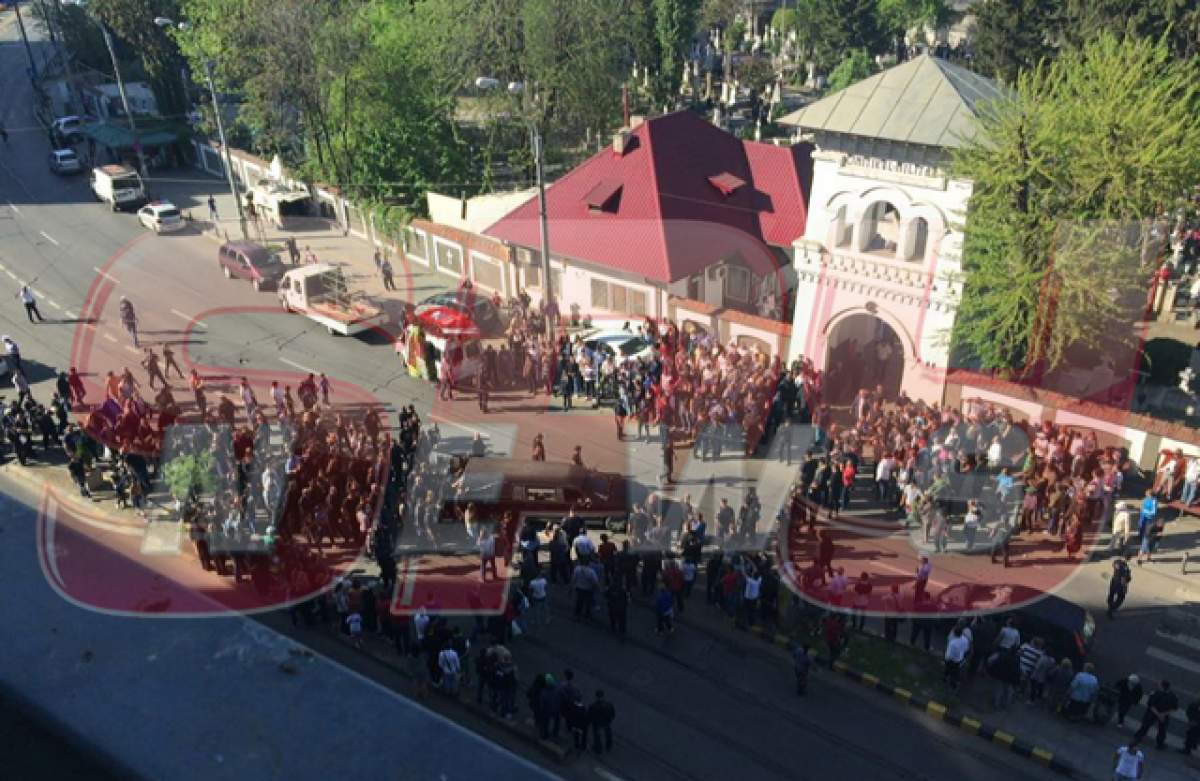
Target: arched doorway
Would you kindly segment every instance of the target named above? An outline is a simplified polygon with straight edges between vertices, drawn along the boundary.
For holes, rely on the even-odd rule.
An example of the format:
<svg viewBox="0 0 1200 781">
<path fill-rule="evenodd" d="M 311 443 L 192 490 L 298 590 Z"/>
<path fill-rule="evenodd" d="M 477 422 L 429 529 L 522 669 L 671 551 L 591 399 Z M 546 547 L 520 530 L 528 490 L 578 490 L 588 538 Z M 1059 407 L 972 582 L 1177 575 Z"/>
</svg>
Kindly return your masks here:
<svg viewBox="0 0 1200 781">
<path fill-rule="evenodd" d="M 827 340 L 826 381 L 826 397 L 832 404 L 839 405 L 850 403 L 861 388 L 874 389 L 881 385 L 885 398 L 896 398 L 900 391 L 904 368 L 904 350 L 902 341 L 893 328 L 880 318 L 868 313 L 855 313 L 841 320 L 830 331 Z"/>
</svg>

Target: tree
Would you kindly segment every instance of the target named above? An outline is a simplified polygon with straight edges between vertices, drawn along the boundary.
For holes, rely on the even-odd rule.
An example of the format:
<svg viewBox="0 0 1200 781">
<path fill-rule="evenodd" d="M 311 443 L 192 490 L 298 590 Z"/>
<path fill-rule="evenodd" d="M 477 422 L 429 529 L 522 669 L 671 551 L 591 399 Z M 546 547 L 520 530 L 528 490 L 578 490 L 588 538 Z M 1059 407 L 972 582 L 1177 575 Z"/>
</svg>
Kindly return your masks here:
<svg viewBox="0 0 1200 781">
<path fill-rule="evenodd" d="M 181 502 L 195 501 L 204 495 L 214 493 L 217 484 L 214 461 L 211 451 L 206 450 L 195 454 L 179 455 L 169 461 L 163 468 L 164 481 L 171 496 Z"/>
<path fill-rule="evenodd" d="M 894 48 L 898 60 L 904 60 L 906 56 L 905 37 L 910 30 L 930 27 L 936 30 L 947 26 L 952 23 L 957 14 L 944 0 L 878 0 L 878 10 L 881 27 L 890 34 L 894 42 Z"/>
<path fill-rule="evenodd" d="M 964 259 L 965 288 L 954 334 L 956 353 L 986 368 L 1010 369 L 1026 377 L 1082 359 L 1099 363 L 1100 357 L 1134 349 L 1135 329 L 1151 270 L 1145 249 L 1151 220 L 1167 205 L 1188 193 L 1200 176 L 1200 132 L 1193 119 L 1200 103 L 1200 62 L 1174 58 L 1165 43 L 1105 33 L 1081 48 L 1064 51 L 1057 59 L 1020 74 L 1010 97 L 984 111 L 979 135 L 955 154 L 954 174 L 975 182 L 965 229 Z"/>
<path fill-rule="evenodd" d="M 1007 84 L 1014 84 L 1021 70 L 1034 68 L 1044 59 L 1055 55 L 1057 50 L 1056 41 L 1063 20 L 1059 0 L 984 0 L 974 8 L 975 21 L 972 39 L 974 52 L 973 68 L 982 74 Z"/>
<path fill-rule="evenodd" d="M 808 5 L 808 23 L 813 32 L 814 48 L 814 58 L 819 68 L 824 72 L 841 62 L 848 54 L 858 49 L 864 49 L 872 56 L 886 51 L 890 42 L 888 31 L 882 28 L 879 17 L 878 0 L 812 0 Z"/>
<path fill-rule="evenodd" d="M 1180 57 L 1190 57 L 1200 51 L 1200 5 L 1190 0 L 1064 0 L 1066 14 L 1071 22 L 1062 29 L 1067 42 L 1077 46 L 1104 32 L 1126 34 L 1155 39 L 1165 36 L 1172 53 Z"/>
<path fill-rule="evenodd" d="M 654 0 L 655 25 L 660 51 L 659 71 L 656 75 L 656 97 L 663 101 L 677 89 L 685 58 L 696 30 L 699 0 Z"/>
<path fill-rule="evenodd" d="M 731 78 L 733 53 L 737 47 L 740 37 L 738 29 L 738 17 L 745 10 L 746 0 L 704 0 L 700 13 L 700 24 L 703 29 L 718 28 L 722 31 L 721 40 L 722 57 L 724 68 L 724 78 L 727 82 Z"/>
<path fill-rule="evenodd" d="M 876 66 L 874 61 L 865 49 L 858 49 L 852 52 L 835 67 L 829 76 L 827 85 L 830 92 L 840 91 L 854 83 L 868 77 L 876 72 Z"/>
</svg>

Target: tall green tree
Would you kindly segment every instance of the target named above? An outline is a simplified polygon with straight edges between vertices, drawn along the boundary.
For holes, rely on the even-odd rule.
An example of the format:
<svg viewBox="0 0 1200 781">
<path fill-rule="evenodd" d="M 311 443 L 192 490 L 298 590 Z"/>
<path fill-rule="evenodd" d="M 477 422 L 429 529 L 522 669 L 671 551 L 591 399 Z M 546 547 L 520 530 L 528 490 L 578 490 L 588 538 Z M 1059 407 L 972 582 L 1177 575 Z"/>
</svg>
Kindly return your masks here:
<svg viewBox="0 0 1200 781">
<path fill-rule="evenodd" d="M 837 65 L 831 72 L 828 78 L 827 88 L 831 92 L 836 92 L 844 89 L 854 83 L 873 75 L 877 69 L 874 61 L 865 49 L 859 49 L 852 52 Z"/>
<path fill-rule="evenodd" d="M 814 40 L 814 59 L 821 71 L 826 72 L 839 63 L 850 53 L 863 48 L 872 56 L 886 52 L 891 44 L 891 37 L 888 30 L 881 23 L 878 0 L 812 0 L 808 7 L 809 14 L 808 23 L 813 30 Z"/>
<path fill-rule="evenodd" d="M 1042 60 L 1055 55 L 1063 18 L 1060 0 L 984 0 L 973 8 L 975 19 L 972 39 L 974 52 L 973 68 L 982 74 L 1008 84 L 1014 84 L 1020 71 L 1036 67 Z"/>
<path fill-rule="evenodd" d="M 892 38 L 894 50 L 898 60 L 904 60 L 906 56 L 905 37 L 910 30 L 931 27 L 935 30 L 947 26 L 953 22 L 957 15 L 951 6 L 944 0 L 878 0 L 878 12 L 881 26 Z"/>
<path fill-rule="evenodd" d="M 1200 49 L 1200 5 L 1192 0 L 1063 0 L 1070 23 L 1063 28 L 1064 37 L 1070 43 L 1078 45 L 1104 32 L 1110 32 L 1157 39 L 1164 36 L 1173 53 L 1182 57 L 1193 57 Z"/>
<path fill-rule="evenodd" d="M 1105 33 L 1081 48 L 1064 51 L 1056 60 L 1019 74 L 1011 97 L 985 111 L 979 136 L 956 154 L 954 173 L 975 182 L 965 229 L 964 259 L 965 287 L 954 335 L 958 354 L 986 368 L 1011 369 L 1021 375 L 1058 368 L 1083 353 L 1092 358 L 1133 348 L 1134 328 L 1152 269 L 1144 253 L 1150 222 L 1164 206 L 1189 193 L 1200 176 L 1200 129 L 1193 119 L 1200 108 L 1200 62 L 1175 58 L 1166 43 Z"/>
<path fill-rule="evenodd" d="M 660 100 L 666 100 L 678 88 L 686 55 L 695 34 L 701 0 L 654 0 L 655 26 L 660 52 L 660 59 L 656 76 L 656 97 Z"/>
</svg>

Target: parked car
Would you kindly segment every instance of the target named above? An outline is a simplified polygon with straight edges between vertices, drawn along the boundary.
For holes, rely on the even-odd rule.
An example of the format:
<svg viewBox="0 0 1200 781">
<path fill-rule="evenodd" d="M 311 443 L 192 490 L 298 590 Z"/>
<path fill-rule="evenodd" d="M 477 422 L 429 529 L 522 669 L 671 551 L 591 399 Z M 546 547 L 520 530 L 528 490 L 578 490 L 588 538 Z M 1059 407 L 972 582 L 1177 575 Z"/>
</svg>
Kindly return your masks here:
<svg viewBox="0 0 1200 781">
<path fill-rule="evenodd" d="M 938 612 L 947 615 L 963 615 L 994 613 L 1001 622 L 1012 615 L 1023 639 L 1042 636 L 1046 645 L 1045 650 L 1056 658 L 1070 657 L 1078 670 L 1090 652 L 1095 634 L 1095 619 L 1088 610 L 1064 599 L 1025 586 L 1010 584 L 959 583 L 947 587 L 935 596 Z"/>
<path fill-rule="evenodd" d="M 589 525 L 619 532 L 626 527 L 628 510 L 625 478 L 619 474 L 594 470 L 567 463 L 539 462 L 520 459 L 486 458 L 467 458 L 453 484 L 457 492 L 443 503 L 441 521 L 448 522 L 456 521 L 467 504 L 475 503 L 481 520 L 498 520 L 511 511 L 518 522 L 529 520 L 539 526 L 559 521 L 572 509 Z"/>
<path fill-rule="evenodd" d="M 56 138 L 68 144 L 73 144 L 83 140 L 83 127 L 81 117 L 74 115 L 69 115 L 57 118 L 52 122 L 50 127 L 52 135 Z"/>
<path fill-rule="evenodd" d="M 432 331 L 451 332 L 468 332 L 474 330 L 483 338 L 500 335 L 505 330 L 505 322 L 494 304 L 486 296 L 479 294 L 471 295 L 460 292 L 447 292 L 434 295 L 424 300 L 415 308 L 414 313 L 423 326 Z"/>
<path fill-rule="evenodd" d="M 450 349 L 452 362 L 457 358 L 454 375 L 456 384 L 474 385 L 482 369 L 483 345 L 473 330 L 465 334 L 452 332 L 425 332 L 425 342 L 436 350 L 435 355 L 439 357 Z M 426 366 L 419 349 L 410 362 L 410 353 L 418 345 L 402 332 L 394 342 L 395 351 L 404 364 L 412 366 L 419 376 L 425 376 Z"/>
<path fill-rule="evenodd" d="M 55 173 L 61 175 L 78 173 L 82 172 L 82 163 L 73 149 L 56 149 L 50 152 L 48 161 L 50 170 Z"/>
<path fill-rule="evenodd" d="M 601 353 L 605 356 L 615 356 L 618 361 L 633 359 L 651 359 L 654 354 L 654 348 L 650 341 L 644 337 L 624 330 L 617 330 L 595 329 L 580 333 L 579 336 L 590 350 Z"/>
<path fill-rule="evenodd" d="M 246 240 L 228 241 L 218 249 L 218 262 L 227 279 L 237 278 L 250 281 L 256 290 L 275 285 L 283 276 L 286 270 L 278 255 L 262 245 Z"/>
<path fill-rule="evenodd" d="M 171 232 L 182 230 L 188 226 L 179 210 L 173 203 L 163 200 L 148 203 L 138 211 L 139 222 L 144 226 L 158 233 Z"/>
<path fill-rule="evenodd" d="M 341 267 L 328 264 L 314 264 L 291 269 L 284 274 L 277 284 L 277 296 L 284 311 L 299 313 L 324 326 L 329 334 L 351 336 L 379 328 L 387 322 L 387 314 L 362 292 L 349 290 L 346 277 Z"/>
</svg>

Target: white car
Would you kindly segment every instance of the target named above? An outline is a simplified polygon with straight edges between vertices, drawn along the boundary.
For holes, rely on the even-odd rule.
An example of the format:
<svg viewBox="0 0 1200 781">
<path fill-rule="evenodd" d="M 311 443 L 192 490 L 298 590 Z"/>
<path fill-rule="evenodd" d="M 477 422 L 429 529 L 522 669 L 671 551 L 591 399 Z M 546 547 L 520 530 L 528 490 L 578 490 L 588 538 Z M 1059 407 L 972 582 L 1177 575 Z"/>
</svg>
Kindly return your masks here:
<svg viewBox="0 0 1200 781">
<path fill-rule="evenodd" d="M 170 232 L 184 229 L 186 225 L 178 208 L 173 204 L 167 201 L 154 201 L 141 208 L 138 212 L 139 222 L 144 226 L 153 230 L 157 233 Z"/>
<path fill-rule="evenodd" d="M 82 134 L 83 128 L 80 116 L 71 115 L 57 118 L 52 122 L 51 127 L 52 131 L 64 140 L 73 143 L 82 139 Z"/>
<path fill-rule="evenodd" d="M 56 149 L 51 152 L 48 159 L 50 170 L 57 174 L 66 174 L 79 173 L 83 170 L 81 162 L 73 149 Z"/>
<path fill-rule="evenodd" d="M 579 334 L 586 346 L 593 351 L 599 351 L 605 355 L 615 355 L 618 361 L 652 359 L 655 354 L 654 346 L 648 339 L 635 333 L 618 329 L 596 329 Z"/>
</svg>

